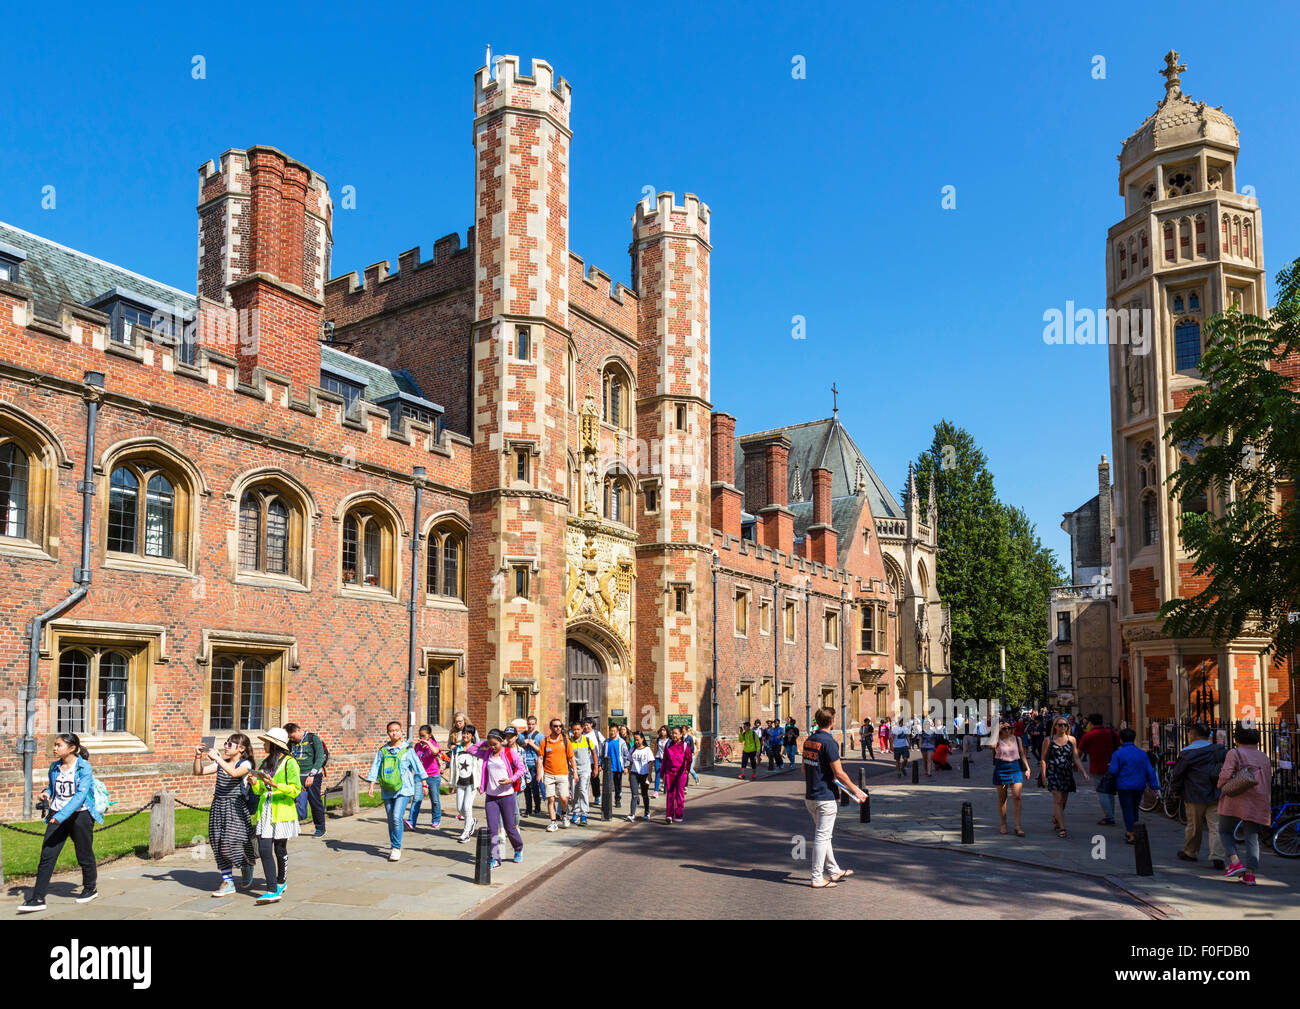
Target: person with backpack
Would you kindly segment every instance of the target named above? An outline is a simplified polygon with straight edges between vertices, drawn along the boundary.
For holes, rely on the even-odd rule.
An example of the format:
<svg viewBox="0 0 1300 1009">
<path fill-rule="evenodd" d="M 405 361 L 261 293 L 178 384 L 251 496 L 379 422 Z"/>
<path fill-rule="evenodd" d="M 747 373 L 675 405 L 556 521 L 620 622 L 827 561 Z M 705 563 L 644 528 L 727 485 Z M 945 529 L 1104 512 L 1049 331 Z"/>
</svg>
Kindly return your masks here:
<svg viewBox="0 0 1300 1009">
<path fill-rule="evenodd" d="M 1097 781 L 1096 791 L 1103 816 L 1097 825 L 1115 825 L 1114 808 L 1116 790 L 1115 779 L 1107 774 L 1111 756 L 1122 745 L 1119 736 L 1112 727 L 1102 728 L 1103 719 L 1101 713 L 1094 713 L 1088 717 L 1092 727 L 1082 737 L 1078 745 L 1080 755 L 1087 756 L 1089 763 L 1089 772 Z"/>
<path fill-rule="evenodd" d="M 287 888 L 287 841 L 300 833 L 296 799 L 301 790 L 301 774 L 299 765 L 290 754 L 291 743 L 284 729 L 278 726 L 258 736 L 264 747 L 265 756 L 258 769 L 250 773 L 250 788 L 256 799 L 255 808 L 251 811 L 266 883 L 266 891 L 257 898 L 258 905 L 279 902 Z"/>
<path fill-rule="evenodd" d="M 505 736 L 499 729 L 490 730 L 484 742 L 472 747 L 469 752 L 479 761 L 478 789 L 485 797 L 487 826 L 491 840 L 491 869 L 501 866 L 501 850 L 500 833 L 503 826 L 514 850 L 513 862 L 523 862 L 523 842 L 517 824 L 517 791 L 521 788 L 526 769 L 522 758 L 514 747 L 506 745 Z"/>
<path fill-rule="evenodd" d="M 478 759 L 472 751 L 477 744 L 477 733 L 473 726 L 467 725 L 462 728 L 459 743 L 452 748 L 451 769 L 452 784 L 455 789 L 458 817 L 465 824 L 457 843 L 463 843 L 469 840 L 478 827 L 473 812 L 473 805 L 480 768 Z"/>
<path fill-rule="evenodd" d="M 38 805 L 48 804 L 48 813 L 35 884 L 28 899 L 18 909 L 19 914 L 46 910 L 45 896 L 54 868 L 67 840 L 71 837 L 82 874 L 82 890 L 74 900 L 82 905 L 97 898 L 97 865 L 93 851 L 92 836 L 94 825 L 102 822 L 102 809 L 97 802 L 94 776 L 90 763 L 85 757 L 79 737 L 73 733 L 60 733 L 55 737 L 47 787 L 38 794 Z"/>
<path fill-rule="evenodd" d="M 585 723 L 572 722 L 570 743 L 571 763 L 574 782 L 572 813 L 569 821 L 575 825 L 587 825 L 591 799 L 593 794 L 590 789 L 593 778 L 599 771 L 598 749 L 592 733 L 585 730 Z"/>
<path fill-rule="evenodd" d="M 1218 800 L 1220 795 L 1217 780 L 1227 755 L 1226 748 L 1211 742 L 1209 726 L 1199 722 L 1191 727 L 1191 742 L 1181 750 L 1171 773 L 1169 788 L 1171 794 L 1182 798 L 1186 812 L 1185 843 L 1176 856 L 1183 861 L 1198 862 L 1203 829 L 1208 833 L 1211 862 L 1214 868 L 1223 869 L 1225 864 L 1223 846 L 1219 836 Z"/>
<path fill-rule="evenodd" d="M 557 810 L 558 814 L 558 826 L 567 829 L 570 786 L 573 764 L 572 744 L 563 734 L 562 721 L 557 717 L 549 721 L 549 735 L 543 738 L 539 747 L 538 764 L 542 777 L 549 817 L 547 832 L 554 832 L 557 828 Z"/>
<path fill-rule="evenodd" d="M 525 803 L 524 816 L 540 816 L 542 811 L 542 797 L 540 789 L 540 774 L 538 766 L 538 759 L 543 736 L 537 729 L 537 716 L 529 715 L 526 720 L 525 727 L 519 734 L 519 745 L 528 773 L 524 785 Z"/>
<path fill-rule="evenodd" d="M 1270 757 L 1258 749 L 1260 730 L 1237 723 L 1234 732 L 1235 747 L 1227 753 L 1216 783 L 1221 792 L 1218 802 L 1219 834 L 1229 861 L 1224 877 L 1240 875 L 1246 885 L 1256 885 L 1255 870 L 1258 866 L 1260 832 L 1271 820 L 1270 797 L 1272 770 Z M 1245 862 L 1238 857 L 1241 846 L 1235 839 L 1235 829 L 1240 822 L 1245 839 Z"/>
<path fill-rule="evenodd" d="M 413 747 L 405 742 L 402 724 L 395 720 L 389 722 L 386 727 L 388 742 L 377 751 L 368 776 L 369 782 L 368 795 L 373 795 L 376 783 L 381 786 L 390 839 L 389 862 L 400 861 L 403 841 L 406 809 L 418 789 L 422 789 L 428 776 Z"/>
<path fill-rule="evenodd" d="M 605 740 L 602 756 L 609 767 L 613 786 L 614 807 L 621 808 L 623 785 L 623 775 L 628 765 L 630 749 L 619 733 L 617 725 L 611 723 L 609 727 L 610 731 Z"/>
<path fill-rule="evenodd" d="M 233 895 L 237 892 L 233 877 L 233 867 L 238 866 L 241 871 L 241 887 L 248 890 L 253 884 L 256 865 L 251 819 L 255 804 L 252 793 L 245 790 L 254 766 L 251 740 L 243 733 L 233 733 L 225 742 L 221 750 L 196 747 L 193 771 L 195 775 L 216 774 L 216 781 L 210 805 L 208 836 L 222 880 L 221 886 L 210 895 L 217 898 Z M 212 762 L 203 764 L 204 755 Z"/>
<path fill-rule="evenodd" d="M 866 754 L 870 759 L 874 759 L 874 750 L 873 743 L 876 730 L 870 717 L 865 717 L 862 722 L 859 729 L 861 742 L 861 752 Z"/>
<path fill-rule="evenodd" d="M 440 829 L 442 812 L 440 795 L 441 779 L 441 761 L 444 757 L 440 748 L 433 736 L 432 726 L 425 724 L 418 729 L 418 739 L 414 747 L 417 756 L 426 773 L 426 778 L 421 788 L 416 790 L 411 801 L 406 825 L 412 828 L 416 826 L 423 799 L 425 791 L 430 796 L 432 829 Z"/>
<path fill-rule="evenodd" d="M 300 821 L 306 818 L 309 806 L 315 829 L 314 837 L 319 838 L 325 836 L 326 830 L 325 804 L 322 791 L 324 780 L 324 769 L 328 761 L 328 748 L 316 733 L 306 731 L 296 723 L 288 723 L 284 727 L 292 744 L 291 754 L 298 763 L 303 774 L 302 789 L 297 800 L 297 809 Z"/>
<path fill-rule="evenodd" d="M 739 738 L 742 748 L 742 758 L 739 777 L 742 781 L 745 776 L 745 769 L 748 765 L 752 770 L 751 780 L 757 780 L 758 756 L 761 744 L 758 732 L 747 720 L 741 728 Z M 656 762 L 656 789 L 655 793 L 657 797 L 662 777 L 661 767 L 663 749 L 668 745 L 668 734 L 665 728 L 661 726 L 658 742 L 658 756 Z"/>
<path fill-rule="evenodd" d="M 783 742 L 786 760 L 792 770 L 795 765 L 799 736 L 799 732 L 795 719 L 790 717 L 784 729 Z"/>
</svg>

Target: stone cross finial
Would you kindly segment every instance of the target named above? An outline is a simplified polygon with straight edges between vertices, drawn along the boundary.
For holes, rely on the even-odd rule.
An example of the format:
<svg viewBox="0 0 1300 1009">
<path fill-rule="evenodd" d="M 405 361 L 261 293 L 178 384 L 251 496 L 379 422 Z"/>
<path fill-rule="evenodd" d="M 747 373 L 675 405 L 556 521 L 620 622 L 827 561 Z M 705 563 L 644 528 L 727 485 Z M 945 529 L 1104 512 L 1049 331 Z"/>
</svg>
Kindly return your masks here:
<svg viewBox="0 0 1300 1009">
<path fill-rule="evenodd" d="M 832 383 L 833 402 L 833 416 L 838 417 L 838 407 L 837 403 L 838 399 L 838 391 L 834 382 Z"/>
<path fill-rule="evenodd" d="M 1170 50 L 1165 57 L 1165 69 L 1159 72 L 1166 78 L 1166 100 L 1181 97 L 1180 79 L 1179 75 L 1187 69 L 1185 65 L 1178 63 L 1179 55 L 1176 51 Z"/>
</svg>

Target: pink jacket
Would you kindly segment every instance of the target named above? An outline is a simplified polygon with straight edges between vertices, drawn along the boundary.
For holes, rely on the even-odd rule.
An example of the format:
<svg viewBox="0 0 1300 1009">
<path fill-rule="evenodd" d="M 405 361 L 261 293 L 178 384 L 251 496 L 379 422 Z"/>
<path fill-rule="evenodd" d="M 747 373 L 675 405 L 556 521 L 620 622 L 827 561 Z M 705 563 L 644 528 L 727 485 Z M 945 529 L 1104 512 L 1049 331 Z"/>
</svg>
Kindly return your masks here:
<svg viewBox="0 0 1300 1009">
<path fill-rule="evenodd" d="M 1255 787 L 1235 796 L 1221 795 L 1218 801 L 1218 811 L 1220 815 L 1226 815 L 1266 825 L 1271 821 L 1271 784 L 1272 768 L 1269 758 L 1255 746 L 1240 746 L 1229 751 L 1217 782 L 1220 787 L 1233 777 L 1238 767 L 1245 763 L 1252 767 L 1256 781 Z"/>
<path fill-rule="evenodd" d="M 476 746 L 471 747 L 470 752 L 481 760 L 481 769 L 479 791 L 486 794 L 490 783 L 488 779 L 488 760 L 493 756 L 489 744 L 486 740 Z M 510 781 L 516 785 L 515 791 L 519 790 L 517 782 L 524 776 L 526 769 L 522 758 L 510 747 L 503 746 L 502 751 L 506 756 L 506 760 L 510 770 L 508 777 Z"/>
<path fill-rule="evenodd" d="M 661 769 L 665 778 L 671 778 L 685 773 L 689 768 L 691 760 L 690 751 L 683 743 L 670 743 L 664 750 Z"/>
</svg>

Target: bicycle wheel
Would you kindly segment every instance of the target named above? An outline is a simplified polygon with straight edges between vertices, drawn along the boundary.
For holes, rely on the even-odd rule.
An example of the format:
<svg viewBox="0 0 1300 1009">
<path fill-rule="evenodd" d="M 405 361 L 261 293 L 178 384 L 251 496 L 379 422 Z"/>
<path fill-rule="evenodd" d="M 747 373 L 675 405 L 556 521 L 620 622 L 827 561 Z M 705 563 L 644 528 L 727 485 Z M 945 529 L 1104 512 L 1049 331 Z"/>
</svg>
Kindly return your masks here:
<svg viewBox="0 0 1300 1009">
<path fill-rule="evenodd" d="M 1300 818 L 1282 823 L 1273 834 L 1272 844 L 1274 850 L 1280 857 L 1293 858 L 1300 857 Z"/>
<path fill-rule="evenodd" d="M 1180 805 L 1181 805 L 1181 799 L 1165 791 L 1162 795 L 1162 804 L 1164 815 L 1168 818 L 1173 819 L 1177 819 Z"/>
<path fill-rule="evenodd" d="M 1139 804 L 1139 808 L 1145 812 L 1149 812 L 1155 809 L 1159 801 L 1157 793 L 1152 790 L 1148 787 L 1144 792 Z"/>
<path fill-rule="evenodd" d="M 1245 842 L 1244 823 L 1246 821 L 1239 820 L 1233 831 L 1233 839 L 1238 842 Z"/>
<path fill-rule="evenodd" d="M 1188 812 L 1186 802 L 1180 799 L 1177 812 L 1177 819 L 1182 825 L 1186 826 L 1188 819 Z"/>
</svg>

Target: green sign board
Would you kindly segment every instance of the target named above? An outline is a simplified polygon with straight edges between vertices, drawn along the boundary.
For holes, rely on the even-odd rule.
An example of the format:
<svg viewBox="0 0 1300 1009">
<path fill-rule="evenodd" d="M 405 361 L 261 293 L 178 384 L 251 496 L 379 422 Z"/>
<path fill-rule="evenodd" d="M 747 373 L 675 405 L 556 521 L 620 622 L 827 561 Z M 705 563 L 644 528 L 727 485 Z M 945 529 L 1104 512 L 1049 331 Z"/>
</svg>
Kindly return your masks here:
<svg viewBox="0 0 1300 1009">
<path fill-rule="evenodd" d="M 667 724 L 668 728 L 677 727 L 689 728 L 693 726 L 693 716 L 689 714 L 684 714 L 680 715 L 669 715 L 667 719 Z"/>
<path fill-rule="evenodd" d="M 620 726 L 628 725 L 628 719 L 624 716 L 611 716 L 608 720 L 608 724 Z"/>
</svg>

